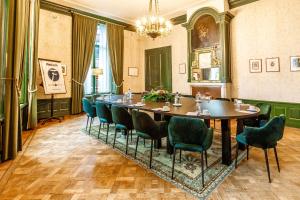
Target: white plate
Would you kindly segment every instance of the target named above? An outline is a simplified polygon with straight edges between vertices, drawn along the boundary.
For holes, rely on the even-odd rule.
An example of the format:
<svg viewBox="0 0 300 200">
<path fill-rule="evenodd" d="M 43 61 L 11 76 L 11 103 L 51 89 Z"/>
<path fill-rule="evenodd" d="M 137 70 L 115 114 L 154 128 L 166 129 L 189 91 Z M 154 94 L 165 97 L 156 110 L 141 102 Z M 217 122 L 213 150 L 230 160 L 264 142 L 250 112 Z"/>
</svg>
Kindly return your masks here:
<svg viewBox="0 0 300 200">
<path fill-rule="evenodd" d="M 135 104 L 134 106 L 138 107 L 142 107 L 146 104 Z"/>
<path fill-rule="evenodd" d="M 175 103 L 172 105 L 178 107 L 181 106 L 183 105 L 179 103 L 180 104 L 175 104 Z"/>
<path fill-rule="evenodd" d="M 257 110 L 255 109 L 247 109 L 247 111 L 253 112 L 257 112 Z"/>
</svg>

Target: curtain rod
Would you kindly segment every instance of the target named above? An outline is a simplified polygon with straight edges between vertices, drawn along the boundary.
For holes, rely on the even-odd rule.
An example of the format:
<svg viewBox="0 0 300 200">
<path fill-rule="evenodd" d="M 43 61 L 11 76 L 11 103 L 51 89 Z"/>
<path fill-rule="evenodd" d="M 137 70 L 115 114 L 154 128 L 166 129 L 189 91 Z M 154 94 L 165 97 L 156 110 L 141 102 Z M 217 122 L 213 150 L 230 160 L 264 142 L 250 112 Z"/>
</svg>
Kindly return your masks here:
<svg viewBox="0 0 300 200">
<path fill-rule="evenodd" d="M 106 23 L 107 24 L 112 24 L 117 26 L 126 27 L 125 25 L 122 25 L 114 23 L 109 22 L 105 20 L 102 20 L 98 18 L 86 15 L 79 12 L 73 11 L 75 10 L 73 10 L 68 11 L 72 14 L 76 14 L 79 15 L 93 19 L 97 20 L 97 21 Z"/>
</svg>

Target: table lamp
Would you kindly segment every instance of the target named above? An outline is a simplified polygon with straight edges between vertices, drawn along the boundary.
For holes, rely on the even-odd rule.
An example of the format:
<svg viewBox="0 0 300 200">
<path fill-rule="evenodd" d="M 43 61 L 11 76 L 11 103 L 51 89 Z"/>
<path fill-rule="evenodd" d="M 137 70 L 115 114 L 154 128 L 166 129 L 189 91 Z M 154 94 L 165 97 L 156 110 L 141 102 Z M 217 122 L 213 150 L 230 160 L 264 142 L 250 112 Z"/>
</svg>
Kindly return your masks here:
<svg viewBox="0 0 300 200">
<path fill-rule="evenodd" d="M 100 75 L 103 75 L 103 69 L 101 68 L 93 68 L 92 71 L 92 75 L 95 76 L 96 82 L 96 89 L 95 93 L 97 94 L 98 88 L 98 80 Z"/>
</svg>

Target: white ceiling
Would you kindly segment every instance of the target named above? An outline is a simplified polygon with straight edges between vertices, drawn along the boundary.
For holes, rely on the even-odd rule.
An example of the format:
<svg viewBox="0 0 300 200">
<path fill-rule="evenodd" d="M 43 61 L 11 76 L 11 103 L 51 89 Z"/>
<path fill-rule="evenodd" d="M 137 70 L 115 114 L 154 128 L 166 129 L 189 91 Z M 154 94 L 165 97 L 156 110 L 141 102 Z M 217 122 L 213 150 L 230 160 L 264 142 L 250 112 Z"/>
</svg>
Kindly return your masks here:
<svg viewBox="0 0 300 200">
<path fill-rule="evenodd" d="M 149 0 L 50 0 L 51 1 L 63 5 L 79 9 L 86 11 L 103 16 L 108 17 L 119 20 L 129 23 L 133 23 L 136 19 L 144 15 L 148 12 Z M 159 0 L 160 14 L 167 18 L 175 17 L 185 13 L 188 8 L 195 6 L 207 0 Z"/>
</svg>

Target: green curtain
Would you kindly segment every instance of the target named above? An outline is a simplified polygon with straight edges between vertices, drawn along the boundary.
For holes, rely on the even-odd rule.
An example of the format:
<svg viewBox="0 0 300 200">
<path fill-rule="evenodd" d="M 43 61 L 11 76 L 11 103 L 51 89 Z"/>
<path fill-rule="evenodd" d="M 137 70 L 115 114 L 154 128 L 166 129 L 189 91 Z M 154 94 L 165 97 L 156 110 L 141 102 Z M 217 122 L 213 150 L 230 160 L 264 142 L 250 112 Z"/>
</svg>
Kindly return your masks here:
<svg viewBox="0 0 300 200">
<path fill-rule="evenodd" d="M 38 67 L 38 42 L 39 22 L 40 4 L 40 0 L 33 0 L 35 1 L 31 1 L 30 10 L 30 16 L 29 37 L 29 60 L 28 81 L 28 117 L 27 128 L 30 129 L 34 129 L 37 125 L 37 93 L 36 95 L 37 90 L 36 75 Z"/>
<path fill-rule="evenodd" d="M 116 93 L 118 94 L 122 94 L 123 92 L 123 64 L 124 44 L 124 27 L 121 26 L 108 23 L 107 26 L 107 32 L 108 48 L 110 59 L 110 63 L 112 71 L 113 77 L 116 87 Z"/>
<path fill-rule="evenodd" d="M 81 100 L 83 96 L 83 84 L 86 78 L 91 61 L 95 43 L 97 31 L 98 20 L 88 17 L 83 16 L 78 14 L 73 14 L 72 41 L 72 83 L 72 114 L 77 114 L 82 112 Z"/>
<path fill-rule="evenodd" d="M 7 60 L 6 76 L 4 105 L 5 119 L 5 131 L 3 135 L 3 160 L 13 159 L 17 156 L 17 152 L 22 149 L 22 137 L 21 132 L 19 99 L 22 80 L 23 72 L 23 65 L 25 54 L 25 43 L 29 21 L 29 8 L 30 0 L 9 0 L 8 37 Z"/>
</svg>

